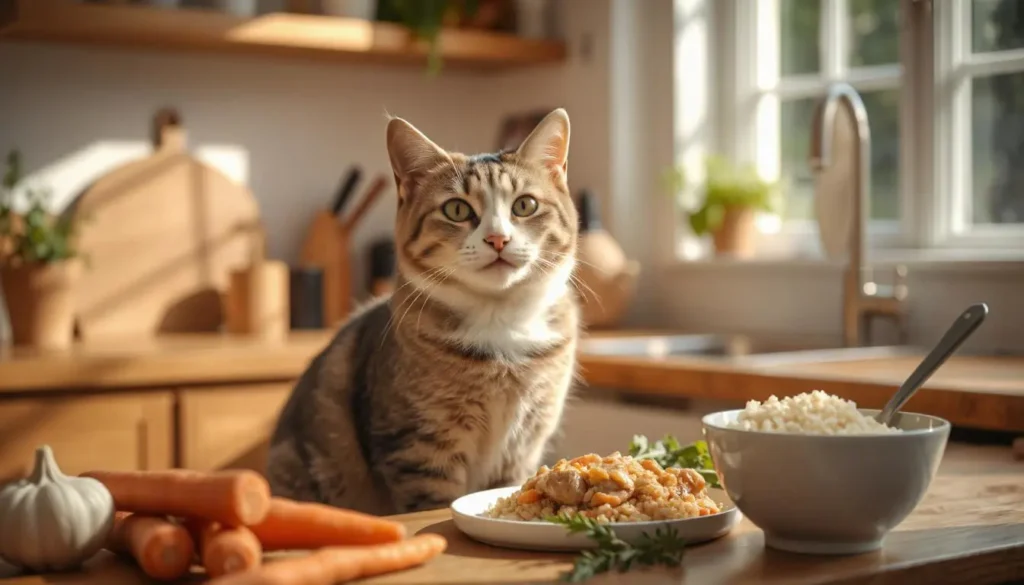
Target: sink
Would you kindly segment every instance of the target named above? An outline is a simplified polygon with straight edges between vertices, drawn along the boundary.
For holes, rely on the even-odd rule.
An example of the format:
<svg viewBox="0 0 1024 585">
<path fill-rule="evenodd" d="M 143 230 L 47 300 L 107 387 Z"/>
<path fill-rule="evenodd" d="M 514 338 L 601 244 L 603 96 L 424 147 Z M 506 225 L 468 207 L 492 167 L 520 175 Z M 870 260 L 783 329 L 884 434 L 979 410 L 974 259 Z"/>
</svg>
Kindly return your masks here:
<svg viewBox="0 0 1024 585">
<path fill-rule="evenodd" d="M 579 350 L 582 355 L 599 356 L 663 358 L 668 357 L 690 357 L 706 359 L 751 362 L 768 365 L 785 363 L 857 360 L 916 354 L 920 351 L 908 346 L 843 347 L 839 342 L 832 344 L 797 339 L 761 338 L 737 334 L 673 334 L 669 335 L 630 335 L 594 337 L 581 340 Z"/>
</svg>

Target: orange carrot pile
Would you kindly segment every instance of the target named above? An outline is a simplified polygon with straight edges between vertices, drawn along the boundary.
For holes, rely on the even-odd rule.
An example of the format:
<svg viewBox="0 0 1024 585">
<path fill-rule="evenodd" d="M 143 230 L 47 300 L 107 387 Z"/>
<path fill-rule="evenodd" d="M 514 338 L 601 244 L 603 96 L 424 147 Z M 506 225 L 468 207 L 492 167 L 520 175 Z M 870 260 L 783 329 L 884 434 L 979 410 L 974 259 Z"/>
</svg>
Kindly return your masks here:
<svg viewBox="0 0 1024 585">
<path fill-rule="evenodd" d="M 269 551 L 278 550 L 309 549 L 330 546 L 367 545 L 395 542 L 406 538 L 405 525 L 371 515 L 315 503 L 298 502 L 274 496 L 271 501 L 269 512 L 264 520 L 250 528 L 262 544 L 264 549 Z"/>
<path fill-rule="evenodd" d="M 97 480 L 104 484 L 110 492 L 118 510 L 208 519 L 230 526 L 249 525 L 256 524 L 264 519 L 270 507 L 270 489 L 267 480 L 253 471 L 244 470 L 209 472 L 199 472 L 176 469 L 163 471 L 95 471 L 81 474 Z"/>
<path fill-rule="evenodd" d="M 267 564 L 257 570 L 229 575 L 210 581 L 208 585 L 332 585 L 360 578 L 408 569 L 422 564 L 441 554 L 447 548 L 447 542 L 442 536 L 435 534 L 422 534 L 399 542 L 369 546 L 343 548 L 339 547 L 324 548 L 304 557 L 297 557 Z"/>
<path fill-rule="evenodd" d="M 184 528 L 163 518 L 118 512 L 115 517 L 115 523 L 106 547 L 111 551 L 132 556 L 146 575 L 155 579 L 168 580 L 179 579 L 189 571 L 195 550 L 193 540 Z"/>
<path fill-rule="evenodd" d="M 253 569 L 261 564 L 263 549 L 261 544 L 252 531 L 245 527 L 225 527 L 215 522 L 187 518 L 186 525 L 198 546 L 201 562 L 209 577 L 217 577 L 232 573 Z"/>
<path fill-rule="evenodd" d="M 400 523 L 351 510 L 271 496 L 267 480 L 253 471 L 241 470 L 202 472 L 177 469 L 157 471 L 92 471 L 81 475 L 101 481 L 112 494 L 117 512 L 107 549 L 134 558 L 144 573 L 155 580 L 176 580 L 186 575 L 197 558 L 216 585 L 331 585 L 349 580 L 410 568 L 432 559 L 444 551 L 448 543 L 442 536 L 430 534 L 407 538 L 406 528 Z M 262 553 L 277 550 L 313 550 L 312 554 L 263 565 Z"/>
</svg>

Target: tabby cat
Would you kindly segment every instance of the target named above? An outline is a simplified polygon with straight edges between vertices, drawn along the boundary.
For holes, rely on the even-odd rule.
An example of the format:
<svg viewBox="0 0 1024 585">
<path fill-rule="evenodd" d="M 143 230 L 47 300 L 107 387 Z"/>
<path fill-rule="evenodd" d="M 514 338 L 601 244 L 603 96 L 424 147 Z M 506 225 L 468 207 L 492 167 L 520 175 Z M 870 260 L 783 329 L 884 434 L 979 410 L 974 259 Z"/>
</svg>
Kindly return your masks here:
<svg viewBox="0 0 1024 585">
<path fill-rule="evenodd" d="M 517 150 L 472 156 L 444 151 L 406 121 L 393 117 L 387 125 L 387 146 L 399 196 L 395 229 L 399 277 L 393 294 L 357 311 L 303 373 L 281 414 L 271 444 L 267 473 L 275 495 L 381 514 L 445 507 L 460 495 L 487 488 L 518 484 L 534 473 L 558 424 L 576 371 L 575 354 L 578 332 L 578 307 L 571 279 L 575 265 L 578 217 L 567 187 L 567 159 L 570 129 L 567 113 L 561 108 L 547 114 Z"/>
</svg>

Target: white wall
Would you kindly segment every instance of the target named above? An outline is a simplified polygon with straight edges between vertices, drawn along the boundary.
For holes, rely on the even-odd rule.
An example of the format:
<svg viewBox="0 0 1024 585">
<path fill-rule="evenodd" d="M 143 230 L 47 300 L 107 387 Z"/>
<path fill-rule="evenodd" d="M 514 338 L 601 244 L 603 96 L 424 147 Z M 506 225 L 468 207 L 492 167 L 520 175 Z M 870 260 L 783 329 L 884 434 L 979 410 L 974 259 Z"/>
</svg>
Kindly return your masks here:
<svg viewBox="0 0 1024 585">
<path fill-rule="evenodd" d="M 714 110 L 730 83 L 711 74 L 717 39 L 707 33 L 710 21 L 723 17 L 718 3 L 708 0 L 561 0 L 557 8 L 571 55 L 566 65 L 479 76 L 450 71 L 433 81 L 420 71 L 216 56 L 174 55 L 20 45 L 0 45 L 0 148 L 19 146 L 32 170 L 85 153 L 88 164 L 65 164 L 57 188 L 66 195 L 121 158 L 145 149 L 150 115 L 167 103 L 181 109 L 193 145 L 251 184 L 270 231 L 271 254 L 294 261 L 310 214 L 328 202 L 347 163 L 361 162 L 368 171 L 387 171 L 383 140 L 384 109 L 409 119 L 445 147 L 470 151 L 492 149 L 503 114 L 564 105 L 572 120 L 569 178 L 574 191 L 589 186 L 602 198 L 605 222 L 629 254 L 644 263 L 640 293 L 626 324 L 714 331 L 805 333 L 840 338 L 840 271 L 826 264 L 680 264 L 673 259 L 671 226 L 675 220 L 658 177 L 680 151 L 698 154 L 733 122 Z M 976 267 L 910 268 L 911 341 L 930 343 L 961 308 L 980 299 L 989 303 L 994 315 L 970 342 L 975 348 L 1024 350 L 1023 270 L 1016 264 L 993 270 Z M 390 231 L 393 201 L 387 197 L 357 236 L 357 246 Z M 703 71 L 677 59 L 697 53 L 708 59 Z M 677 31 L 691 35 L 680 46 Z M 362 279 L 362 251 L 356 267 Z"/>
<path fill-rule="evenodd" d="M 0 149 L 21 148 L 27 168 L 52 186 L 59 201 L 66 202 L 98 176 L 126 160 L 147 153 L 151 118 L 157 109 L 168 104 L 180 110 L 192 148 L 233 177 L 247 183 L 257 199 L 268 230 L 270 255 L 289 261 L 296 260 L 307 224 L 315 210 L 328 205 L 347 165 L 356 163 L 365 167 L 361 190 L 368 187 L 374 173 L 383 172 L 390 178 L 384 140 L 385 111 L 405 117 L 448 148 L 474 150 L 494 148 L 501 112 L 477 97 L 481 81 L 470 76 L 448 73 L 436 80 L 428 79 L 421 69 L 391 69 L 224 56 L 182 55 L 46 46 L 0 45 L 0 71 L 4 71 L 0 103 Z M 390 234 L 394 208 L 393 189 L 389 182 L 390 196 L 383 198 L 355 238 L 360 261 L 368 239 Z"/>
</svg>

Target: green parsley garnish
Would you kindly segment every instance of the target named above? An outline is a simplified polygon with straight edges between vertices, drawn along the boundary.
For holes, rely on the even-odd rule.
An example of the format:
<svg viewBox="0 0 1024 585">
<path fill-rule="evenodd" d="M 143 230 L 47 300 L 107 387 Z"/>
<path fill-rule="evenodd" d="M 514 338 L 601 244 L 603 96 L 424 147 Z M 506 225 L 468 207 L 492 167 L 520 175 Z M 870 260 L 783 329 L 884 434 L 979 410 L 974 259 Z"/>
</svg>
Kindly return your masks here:
<svg viewBox="0 0 1024 585">
<path fill-rule="evenodd" d="M 645 532 L 638 543 L 634 545 L 624 542 L 615 535 L 614 530 L 607 525 L 577 514 L 572 516 L 564 515 L 548 517 L 548 521 L 566 526 L 570 533 L 584 533 L 597 543 L 597 548 L 583 551 L 574 561 L 573 569 L 562 575 L 562 580 L 570 582 L 582 582 L 598 574 L 614 570 L 625 572 L 635 565 L 640 566 L 664 565 L 671 567 L 679 567 L 682 561 L 685 548 L 685 542 L 672 527 L 656 529 L 653 536 Z"/>
<path fill-rule="evenodd" d="M 646 436 L 635 434 L 629 446 L 629 454 L 637 459 L 652 459 L 664 468 L 673 467 L 695 469 L 702 475 L 709 486 L 716 488 L 721 488 L 706 442 L 701 440 L 683 447 L 673 436 L 667 435 L 662 439 L 651 444 Z"/>
</svg>

